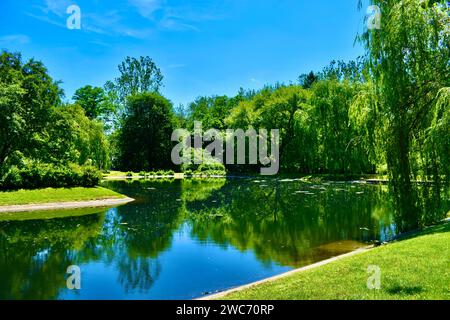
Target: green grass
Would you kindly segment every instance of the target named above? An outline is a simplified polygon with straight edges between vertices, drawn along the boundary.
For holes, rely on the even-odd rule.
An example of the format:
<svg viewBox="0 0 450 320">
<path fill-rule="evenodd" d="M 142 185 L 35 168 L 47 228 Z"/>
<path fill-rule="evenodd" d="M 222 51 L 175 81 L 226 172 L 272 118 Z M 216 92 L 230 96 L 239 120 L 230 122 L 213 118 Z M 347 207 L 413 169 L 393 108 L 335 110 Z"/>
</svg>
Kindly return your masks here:
<svg viewBox="0 0 450 320">
<path fill-rule="evenodd" d="M 124 196 L 113 191 L 102 187 L 88 188 L 77 187 L 75 188 L 51 188 L 31 190 L 24 190 L 0 192 L 0 206 L 16 205 L 35 204 L 58 202 L 85 201 L 93 200 L 112 199 L 124 198 Z"/>
<path fill-rule="evenodd" d="M 45 220 L 59 218 L 74 217 L 83 216 L 102 213 L 105 212 L 105 208 L 97 207 L 93 208 L 67 209 L 38 211 L 22 212 L 8 212 L 0 213 L 0 221 L 15 221 L 38 220 Z"/>
<path fill-rule="evenodd" d="M 450 299 L 450 223 L 445 223 L 429 229 L 411 238 L 376 248 L 363 253 L 334 262 L 324 266 L 302 272 L 280 279 L 255 286 L 245 290 L 229 294 L 223 299 L 247 299 L 292 300 L 299 299 L 303 300 L 330 299 L 424 299 Z M 381 288 L 377 290 L 369 290 L 366 283 L 370 274 L 367 270 L 369 265 L 379 266 L 381 270 Z"/>
</svg>

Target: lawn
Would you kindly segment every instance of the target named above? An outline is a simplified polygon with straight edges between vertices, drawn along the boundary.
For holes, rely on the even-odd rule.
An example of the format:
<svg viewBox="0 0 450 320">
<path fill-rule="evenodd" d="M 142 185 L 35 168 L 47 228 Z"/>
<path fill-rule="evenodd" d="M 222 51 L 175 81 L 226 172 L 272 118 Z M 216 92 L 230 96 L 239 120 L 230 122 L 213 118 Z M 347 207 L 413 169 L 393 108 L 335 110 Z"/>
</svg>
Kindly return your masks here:
<svg viewBox="0 0 450 320">
<path fill-rule="evenodd" d="M 51 188 L 31 190 L 24 190 L 0 192 L 0 206 L 16 205 L 35 204 L 58 202 L 87 201 L 91 200 L 114 199 L 126 198 L 124 196 L 113 191 L 102 187 L 88 188 L 77 187 L 75 188 Z"/>
<path fill-rule="evenodd" d="M 255 299 L 284 300 L 299 299 L 303 300 L 332 299 L 450 299 L 450 223 L 445 223 L 428 229 L 411 238 L 376 248 L 360 254 L 330 263 L 324 266 L 298 273 L 287 277 L 229 294 L 223 299 Z M 368 267 L 372 265 L 379 266 L 381 273 L 380 289 L 369 290 L 367 286 L 368 278 L 374 273 L 368 273 Z"/>
</svg>

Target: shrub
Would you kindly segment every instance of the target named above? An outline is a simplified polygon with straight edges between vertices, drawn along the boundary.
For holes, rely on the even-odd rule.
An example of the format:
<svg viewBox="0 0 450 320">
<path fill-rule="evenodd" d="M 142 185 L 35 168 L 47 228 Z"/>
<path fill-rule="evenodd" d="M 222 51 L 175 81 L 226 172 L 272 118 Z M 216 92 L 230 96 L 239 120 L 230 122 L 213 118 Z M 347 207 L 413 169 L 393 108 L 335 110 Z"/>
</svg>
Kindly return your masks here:
<svg viewBox="0 0 450 320">
<path fill-rule="evenodd" d="M 5 189 L 18 189 L 23 188 L 28 189 L 54 187 L 74 187 L 78 186 L 85 187 L 92 187 L 98 185 L 98 184 L 102 178 L 102 173 L 96 168 L 92 166 L 79 166 L 74 164 L 70 164 L 64 167 L 51 164 L 29 163 L 20 168 L 14 166 L 9 169 L 0 182 L 0 186 Z"/>
<path fill-rule="evenodd" d="M 88 166 L 86 167 L 82 167 L 81 184 L 79 185 L 86 187 L 92 187 L 97 186 L 101 179 L 102 179 L 102 175 L 100 171 L 94 167 L 92 166 Z"/>
<path fill-rule="evenodd" d="M 202 175 L 210 176 L 217 175 L 226 175 L 226 170 L 223 164 L 217 162 L 213 162 L 211 163 L 207 163 L 201 164 L 198 168 L 194 173 Z"/>
<path fill-rule="evenodd" d="M 130 177 L 129 178 L 133 177 L 133 173 L 131 172 L 127 172 L 126 175 L 126 177 Z"/>
<path fill-rule="evenodd" d="M 139 176 L 144 177 L 144 179 L 147 175 L 148 174 L 144 171 L 140 171 L 142 172 L 139 172 Z"/>
<path fill-rule="evenodd" d="M 225 168 L 223 164 L 216 162 L 212 162 L 210 163 L 206 163 L 200 164 L 197 170 L 199 172 L 217 171 L 221 171 L 225 172 Z"/>
<path fill-rule="evenodd" d="M 22 177 L 18 168 L 14 166 L 7 172 L 3 178 L 2 186 L 6 188 L 16 186 L 21 189 L 22 183 Z"/>
</svg>

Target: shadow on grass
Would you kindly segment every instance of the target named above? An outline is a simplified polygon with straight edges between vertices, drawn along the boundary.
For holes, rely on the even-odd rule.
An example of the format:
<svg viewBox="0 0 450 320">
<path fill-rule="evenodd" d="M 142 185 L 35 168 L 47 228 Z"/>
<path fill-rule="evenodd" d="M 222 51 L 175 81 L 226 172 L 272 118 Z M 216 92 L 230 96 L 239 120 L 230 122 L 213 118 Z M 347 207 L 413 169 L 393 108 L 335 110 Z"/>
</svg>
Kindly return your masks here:
<svg viewBox="0 0 450 320">
<path fill-rule="evenodd" d="M 386 289 L 386 292 L 392 295 L 413 295 L 418 294 L 424 291 L 422 287 L 416 286 L 407 286 L 395 285 Z"/>
<path fill-rule="evenodd" d="M 450 232 L 450 221 L 448 220 L 446 221 L 441 222 L 434 226 L 426 227 L 424 229 L 420 230 L 415 230 L 398 235 L 395 240 L 404 240 L 411 239 L 422 236 L 440 233 Z"/>
</svg>

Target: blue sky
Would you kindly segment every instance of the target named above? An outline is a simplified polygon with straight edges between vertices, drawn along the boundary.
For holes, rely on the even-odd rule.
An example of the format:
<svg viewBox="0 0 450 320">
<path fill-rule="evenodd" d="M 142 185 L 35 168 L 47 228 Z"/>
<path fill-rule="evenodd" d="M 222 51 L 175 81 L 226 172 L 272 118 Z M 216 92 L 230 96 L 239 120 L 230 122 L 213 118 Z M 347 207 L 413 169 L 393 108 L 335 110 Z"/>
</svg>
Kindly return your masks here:
<svg viewBox="0 0 450 320">
<path fill-rule="evenodd" d="M 298 76 L 311 70 L 319 70 L 334 59 L 351 60 L 362 54 L 361 46 L 354 44 L 355 35 L 363 28 L 365 10 L 357 11 L 357 0 L 190 0 L 0 0 L 0 48 L 22 52 L 25 58 L 33 57 L 44 62 L 53 78 L 62 81 L 67 98 L 71 98 L 75 90 L 87 84 L 101 86 L 118 75 L 117 65 L 127 56 L 149 55 L 162 70 L 164 77 L 163 94 L 177 105 L 181 103 L 186 104 L 201 95 L 225 94 L 234 95 L 240 87 L 256 89 L 268 83 L 296 81 Z M 81 30 L 69 30 L 66 26 L 67 6 L 77 4 L 81 10 Z"/>
</svg>

